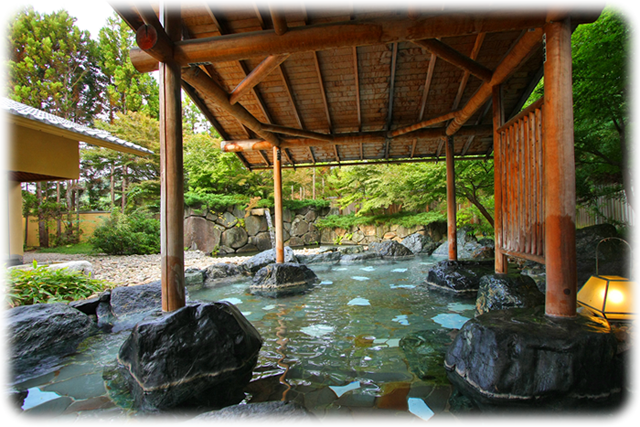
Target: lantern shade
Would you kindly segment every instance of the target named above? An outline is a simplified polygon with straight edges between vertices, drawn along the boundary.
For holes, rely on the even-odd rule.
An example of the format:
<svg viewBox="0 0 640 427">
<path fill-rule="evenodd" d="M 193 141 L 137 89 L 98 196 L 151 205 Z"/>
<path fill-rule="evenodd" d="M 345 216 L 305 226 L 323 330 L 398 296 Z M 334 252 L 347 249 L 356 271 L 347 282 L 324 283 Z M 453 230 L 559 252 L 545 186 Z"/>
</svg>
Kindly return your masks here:
<svg viewBox="0 0 640 427">
<path fill-rule="evenodd" d="M 633 288 L 636 284 L 620 276 L 592 276 L 585 284 L 578 293 L 577 298 L 578 303 L 592 310 L 597 314 L 609 320 L 633 320 L 635 316 L 633 312 Z"/>
</svg>

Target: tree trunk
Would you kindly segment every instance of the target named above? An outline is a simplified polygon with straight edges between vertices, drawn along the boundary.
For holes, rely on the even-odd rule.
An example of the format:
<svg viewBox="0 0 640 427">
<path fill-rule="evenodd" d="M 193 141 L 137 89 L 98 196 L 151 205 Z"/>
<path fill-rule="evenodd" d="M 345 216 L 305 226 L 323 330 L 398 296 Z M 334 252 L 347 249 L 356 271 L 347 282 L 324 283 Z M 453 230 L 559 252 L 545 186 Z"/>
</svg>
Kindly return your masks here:
<svg viewBox="0 0 640 427">
<path fill-rule="evenodd" d="M 56 201 L 58 205 L 56 217 L 56 234 L 59 245 L 62 235 L 62 223 L 61 212 L 59 208 L 61 199 L 61 195 L 60 182 L 56 182 Z"/>
<path fill-rule="evenodd" d="M 66 201 L 67 217 L 65 227 L 65 233 L 67 241 L 72 241 L 72 237 L 74 232 L 73 223 L 73 217 L 72 215 L 74 203 L 73 192 L 74 188 L 72 179 L 67 182 L 66 197 Z"/>
<path fill-rule="evenodd" d="M 126 203 L 126 191 L 127 181 L 126 177 L 127 171 L 127 166 L 125 165 L 123 167 L 122 190 L 121 205 L 121 210 L 124 214 Z"/>
<path fill-rule="evenodd" d="M 45 220 L 42 206 L 44 198 L 43 194 L 42 183 L 38 182 L 36 186 L 36 195 L 38 203 L 38 212 L 39 234 L 39 243 L 40 247 L 47 248 L 49 247 L 47 225 Z"/>
<path fill-rule="evenodd" d="M 464 195 L 472 204 L 476 206 L 481 213 L 487 220 L 491 226 L 493 229 L 494 227 L 494 220 L 490 213 L 487 210 L 479 201 L 475 196 L 469 192 L 465 191 Z"/>
<path fill-rule="evenodd" d="M 115 172 L 115 163 L 111 164 L 110 180 L 110 184 L 111 204 L 111 209 L 113 212 L 113 209 L 115 205 L 115 180 L 114 176 Z"/>
</svg>

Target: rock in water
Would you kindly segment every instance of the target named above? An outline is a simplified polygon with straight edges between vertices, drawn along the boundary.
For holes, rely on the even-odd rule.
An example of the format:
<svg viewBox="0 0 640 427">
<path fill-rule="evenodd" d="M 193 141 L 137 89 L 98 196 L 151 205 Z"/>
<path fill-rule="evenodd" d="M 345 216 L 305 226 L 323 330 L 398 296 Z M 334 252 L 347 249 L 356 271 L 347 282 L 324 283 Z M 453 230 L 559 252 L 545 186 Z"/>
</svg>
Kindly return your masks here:
<svg viewBox="0 0 640 427">
<path fill-rule="evenodd" d="M 10 340 L 10 361 L 12 368 L 12 380 L 18 382 L 37 376 L 55 367 L 63 356 L 73 353 L 81 341 L 90 335 L 95 328 L 89 316 L 74 308 L 62 303 L 54 304 L 37 304 L 12 308 L 7 313 L 7 323 Z"/>
<path fill-rule="evenodd" d="M 189 305 L 159 318 L 138 323 L 120 349 L 117 360 L 119 372 L 125 377 L 137 407 L 144 411 L 156 411 L 179 407 L 203 407 L 218 408 L 238 403 L 244 398 L 243 388 L 249 383 L 262 345 L 262 339 L 259 333 L 233 305 L 225 302 Z"/>
<path fill-rule="evenodd" d="M 255 273 L 262 268 L 269 264 L 275 263 L 275 249 L 270 249 L 262 252 L 256 255 L 240 264 L 240 268 L 242 268 L 251 273 Z M 285 246 L 284 250 L 285 262 L 288 263 L 293 263 L 297 262 L 297 260 L 292 249 L 288 246 Z"/>
<path fill-rule="evenodd" d="M 317 275 L 305 265 L 293 263 L 283 263 L 281 264 L 271 264 L 259 270 L 254 277 L 249 290 L 252 294 L 274 298 L 304 293 L 314 286 L 318 279 Z"/>
<path fill-rule="evenodd" d="M 253 403 L 246 405 L 237 405 L 200 415 L 188 421 L 177 424 L 164 424 L 156 427 L 208 427 L 212 426 L 239 427 L 323 427 L 317 417 L 295 402 L 264 402 L 262 403 Z"/>
<path fill-rule="evenodd" d="M 583 403 L 587 406 L 620 395 L 622 373 L 616 358 L 617 342 L 606 321 L 579 315 L 574 318 L 555 318 L 545 315 L 543 307 L 491 311 L 466 322 L 447 351 L 444 364 L 451 382 L 464 393 L 473 398 L 477 403 L 489 405 L 542 406 L 561 409 L 574 409 Z"/>
<path fill-rule="evenodd" d="M 538 289 L 534 280 L 529 276 L 518 274 L 488 274 L 481 278 L 479 284 L 479 289 L 476 304 L 476 314 L 479 315 L 494 310 L 499 310 L 511 308 L 527 308 L 534 307 L 545 304 L 545 296 Z"/>
<path fill-rule="evenodd" d="M 387 240 L 380 242 L 375 242 L 370 244 L 369 249 L 373 251 L 378 255 L 384 258 L 392 257 L 392 258 L 412 256 L 413 252 L 405 246 L 393 240 Z"/>
<path fill-rule="evenodd" d="M 494 272 L 494 261 L 472 261 L 468 260 L 450 261 L 446 260 L 439 262 L 429 270 L 426 282 L 430 286 L 458 293 L 476 293 L 479 288 L 480 280 L 483 276 Z"/>
<path fill-rule="evenodd" d="M 414 254 L 420 253 L 424 253 L 429 255 L 440 245 L 434 242 L 430 236 L 423 235 L 419 233 L 415 233 L 408 236 L 402 240 L 401 244 L 409 249 Z"/>
</svg>

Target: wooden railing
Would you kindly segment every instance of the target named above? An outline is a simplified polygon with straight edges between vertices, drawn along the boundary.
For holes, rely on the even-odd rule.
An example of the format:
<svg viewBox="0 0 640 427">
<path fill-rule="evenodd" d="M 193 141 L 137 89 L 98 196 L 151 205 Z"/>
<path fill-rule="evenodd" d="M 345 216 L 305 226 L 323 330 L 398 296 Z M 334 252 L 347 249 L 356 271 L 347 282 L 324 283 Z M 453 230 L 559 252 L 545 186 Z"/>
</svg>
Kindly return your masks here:
<svg viewBox="0 0 640 427">
<path fill-rule="evenodd" d="M 501 213 L 501 221 L 496 226 L 496 243 L 502 242 L 497 249 L 503 254 L 544 263 L 544 208 L 543 117 L 543 99 L 540 99 L 499 128 L 497 132 L 499 136 L 495 149 L 496 165 L 501 177 L 501 194 L 501 206 L 495 206 Z"/>
</svg>

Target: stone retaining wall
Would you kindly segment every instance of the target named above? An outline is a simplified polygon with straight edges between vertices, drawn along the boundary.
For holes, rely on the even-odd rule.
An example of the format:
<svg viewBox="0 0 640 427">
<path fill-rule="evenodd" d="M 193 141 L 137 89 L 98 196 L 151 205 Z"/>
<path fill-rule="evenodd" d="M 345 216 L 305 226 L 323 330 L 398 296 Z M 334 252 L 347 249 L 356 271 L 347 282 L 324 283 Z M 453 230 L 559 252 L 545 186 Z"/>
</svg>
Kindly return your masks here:
<svg viewBox="0 0 640 427">
<path fill-rule="evenodd" d="M 271 213 L 267 209 L 252 209 L 248 215 L 244 209 L 236 205 L 221 212 L 206 209 L 185 208 L 184 225 L 184 245 L 187 249 L 203 251 L 207 254 L 216 253 L 220 255 L 258 252 L 272 248 L 267 216 Z M 409 228 L 397 225 L 375 226 L 356 226 L 349 230 L 337 228 L 319 230 L 316 225 L 318 220 L 332 214 L 339 214 L 336 208 L 323 208 L 305 207 L 297 210 L 283 209 L 283 234 L 285 245 L 295 247 L 318 244 L 367 244 L 384 240 L 394 240 L 399 241 L 416 232 L 429 235 L 437 242 L 446 235 L 446 223 L 441 223 Z M 271 223 L 275 221 L 272 214 Z"/>
</svg>

